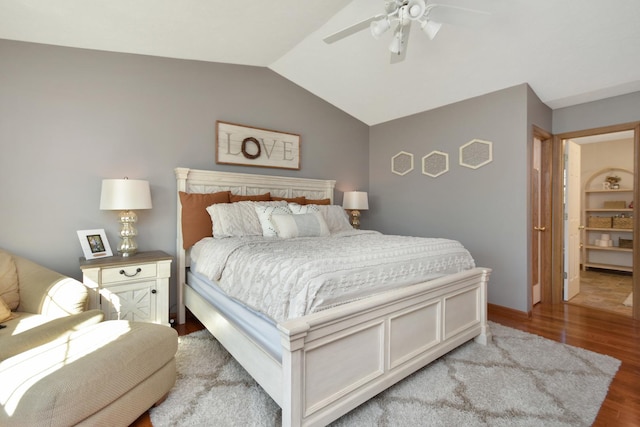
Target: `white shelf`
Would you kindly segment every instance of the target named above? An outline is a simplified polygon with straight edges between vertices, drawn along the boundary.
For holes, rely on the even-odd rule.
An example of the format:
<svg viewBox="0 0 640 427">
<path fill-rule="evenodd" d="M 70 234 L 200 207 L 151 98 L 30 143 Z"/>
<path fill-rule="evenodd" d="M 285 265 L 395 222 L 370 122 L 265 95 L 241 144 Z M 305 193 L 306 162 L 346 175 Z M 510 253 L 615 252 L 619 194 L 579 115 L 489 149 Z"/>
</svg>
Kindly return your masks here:
<svg viewBox="0 0 640 427">
<path fill-rule="evenodd" d="M 586 263 L 582 266 L 586 269 L 587 268 L 597 268 L 602 269 L 613 270 L 629 272 L 633 272 L 633 267 L 624 266 L 609 264 L 590 263 Z"/>
<path fill-rule="evenodd" d="M 625 189 L 611 189 L 607 190 L 599 189 L 593 189 L 587 190 L 584 192 L 589 193 L 618 193 L 623 192 L 621 193 L 633 192 L 633 189 L 623 188 Z"/>
<path fill-rule="evenodd" d="M 586 245 L 585 248 L 593 250 L 613 251 L 620 252 L 632 252 L 633 250 L 629 248 L 622 248 L 614 246 L 608 247 L 604 246 L 590 245 Z"/>
<path fill-rule="evenodd" d="M 588 219 L 591 216 L 614 217 L 618 214 L 623 214 L 628 217 L 635 209 L 625 207 L 617 209 L 603 208 L 605 202 L 618 201 L 624 201 L 627 207 L 633 198 L 633 188 L 606 189 L 601 188 L 601 184 L 607 175 L 617 175 L 622 177 L 622 181 L 628 183 L 633 181 L 633 172 L 622 168 L 606 168 L 595 173 L 587 180 L 583 197 L 583 221 L 584 226 L 582 234 L 582 261 L 583 269 L 594 268 L 632 272 L 633 249 L 629 248 L 598 246 L 592 243 L 599 238 L 599 233 L 609 234 L 616 245 L 619 238 L 631 238 L 628 234 L 633 233 L 633 229 L 624 229 L 609 227 L 587 227 Z"/>
</svg>

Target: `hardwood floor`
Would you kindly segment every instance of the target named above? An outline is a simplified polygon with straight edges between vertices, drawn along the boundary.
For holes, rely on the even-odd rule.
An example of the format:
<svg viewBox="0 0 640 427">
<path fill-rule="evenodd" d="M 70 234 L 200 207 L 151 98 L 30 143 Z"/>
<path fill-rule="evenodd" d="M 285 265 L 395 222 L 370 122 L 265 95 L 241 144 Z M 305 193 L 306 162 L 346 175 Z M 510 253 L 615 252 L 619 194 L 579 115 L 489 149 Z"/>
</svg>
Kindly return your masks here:
<svg viewBox="0 0 640 427">
<path fill-rule="evenodd" d="M 538 304 L 533 310 L 531 317 L 518 312 L 494 306 L 489 307 L 489 320 L 556 341 L 583 348 L 619 359 L 622 363 L 611 385 L 593 426 L 640 426 L 640 323 L 622 315 L 596 309 L 566 304 L 552 305 Z M 176 327 L 181 336 L 203 328 L 196 318 L 188 316 L 187 323 Z M 152 426 L 148 413 L 145 413 L 131 425 L 135 427 L 148 427 Z"/>
</svg>

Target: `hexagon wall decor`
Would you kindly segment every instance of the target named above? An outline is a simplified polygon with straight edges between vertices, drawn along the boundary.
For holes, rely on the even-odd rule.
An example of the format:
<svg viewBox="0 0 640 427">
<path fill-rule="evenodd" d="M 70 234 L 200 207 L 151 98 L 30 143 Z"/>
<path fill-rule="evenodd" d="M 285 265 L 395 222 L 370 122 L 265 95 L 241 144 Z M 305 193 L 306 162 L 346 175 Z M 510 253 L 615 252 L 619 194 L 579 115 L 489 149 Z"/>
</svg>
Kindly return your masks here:
<svg viewBox="0 0 640 427">
<path fill-rule="evenodd" d="M 473 139 L 459 148 L 459 162 L 461 166 L 467 167 L 473 169 L 477 169 L 491 162 L 492 160 L 492 142 L 478 139 Z"/>
<path fill-rule="evenodd" d="M 414 166 L 413 154 L 404 151 L 400 151 L 400 152 L 393 156 L 391 160 L 391 169 L 393 173 L 401 176 L 405 175 L 413 170 Z"/>
<path fill-rule="evenodd" d="M 435 178 L 445 173 L 449 170 L 449 158 L 448 154 L 440 151 L 433 151 L 422 158 L 422 174 Z"/>
</svg>

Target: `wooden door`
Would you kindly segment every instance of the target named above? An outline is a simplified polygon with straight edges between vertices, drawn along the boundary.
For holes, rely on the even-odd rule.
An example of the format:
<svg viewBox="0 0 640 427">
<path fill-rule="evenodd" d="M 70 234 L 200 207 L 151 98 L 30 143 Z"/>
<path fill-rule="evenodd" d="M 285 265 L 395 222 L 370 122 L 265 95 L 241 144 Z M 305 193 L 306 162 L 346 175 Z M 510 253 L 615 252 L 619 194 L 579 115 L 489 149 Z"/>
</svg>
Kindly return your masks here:
<svg viewBox="0 0 640 427">
<path fill-rule="evenodd" d="M 564 300 L 568 301 L 580 292 L 580 257 L 581 253 L 580 242 L 581 229 L 580 225 L 581 219 L 581 197 L 582 195 L 580 157 L 580 145 L 570 140 L 565 141 L 566 164 L 565 227 L 565 269 Z"/>
</svg>

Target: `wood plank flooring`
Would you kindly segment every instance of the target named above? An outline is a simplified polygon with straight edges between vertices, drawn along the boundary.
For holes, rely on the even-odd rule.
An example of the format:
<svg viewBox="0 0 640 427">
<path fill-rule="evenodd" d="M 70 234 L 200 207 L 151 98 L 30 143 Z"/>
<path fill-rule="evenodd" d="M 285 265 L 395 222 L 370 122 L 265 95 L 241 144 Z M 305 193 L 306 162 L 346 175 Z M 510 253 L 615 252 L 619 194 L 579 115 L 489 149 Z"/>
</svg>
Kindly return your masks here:
<svg viewBox="0 0 640 427">
<path fill-rule="evenodd" d="M 495 306 L 489 306 L 489 320 L 556 341 L 608 355 L 621 360 L 622 364 L 611 385 L 607 396 L 593 426 L 640 426 L 640 323 L 625 316 L 597 309 L 566 304 L 551 305 L 547 304 L 538 304 L 533 310 L 531 318 L 521 313 Z M 196 318 L 189 316 L 186 324 L 175 326 L 179 334 L 184 335 L 203 328 Z M 132 424 L 133 427 L 148 427 L 152 425 L 147 412 Z"/>
</svg>

